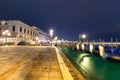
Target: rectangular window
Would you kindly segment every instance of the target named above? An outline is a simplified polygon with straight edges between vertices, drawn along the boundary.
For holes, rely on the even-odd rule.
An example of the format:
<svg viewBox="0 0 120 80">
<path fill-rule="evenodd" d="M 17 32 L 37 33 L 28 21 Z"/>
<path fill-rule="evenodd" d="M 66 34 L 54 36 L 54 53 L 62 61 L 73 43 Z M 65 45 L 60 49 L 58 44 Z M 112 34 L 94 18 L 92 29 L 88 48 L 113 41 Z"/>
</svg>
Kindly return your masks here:
<svg viewBox="0 0 120 80">
<path fill-rule="evenodd" d="M 20 32 L 22 32 L 22 27 L 20 27 Z"/>
<path fill-rule="evenodd" d="M 12 31 L 15 31 L 15 26 L 13 26 L 12 29 Z"/>
</svg>

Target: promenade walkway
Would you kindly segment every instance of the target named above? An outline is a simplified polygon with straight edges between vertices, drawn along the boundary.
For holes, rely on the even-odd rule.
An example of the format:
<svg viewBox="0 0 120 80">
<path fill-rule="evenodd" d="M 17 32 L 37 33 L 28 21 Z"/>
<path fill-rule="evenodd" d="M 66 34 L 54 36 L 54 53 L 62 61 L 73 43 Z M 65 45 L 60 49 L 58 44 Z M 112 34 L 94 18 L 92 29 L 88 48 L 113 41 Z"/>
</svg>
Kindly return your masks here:
<svg viewBox="0 0 120 80">
<path fill-rule="evenodd" d="M 58 60 L 56 55 L 55 50 L 54 48 L 46 47 L 48 48 L 44 48 L 43 51 L 40 56 L 38 60 L 39 62 L 37 64 L 28 76 L 29 77 L 25 80 L 63 80 L 62 74 L 59 66 Z"/>
<path fill-rule="evenodd" d="M 0 47 L 0 80 L 83 80 L 83 78 L 77 78 L 73 76 L 77 74 L 75 72 L 74 74 L 72 70 L 72 75 L 70 71 L 71 67 L 66 66 L 66 63 L 61 56 L 60 51 L 56 48 L 52 47 L 48 46 L 50 47 L 31 46 L 2 46 L 4 47 Z M 67 63 L 68 65 L 68 62 Z"/>
</svg>

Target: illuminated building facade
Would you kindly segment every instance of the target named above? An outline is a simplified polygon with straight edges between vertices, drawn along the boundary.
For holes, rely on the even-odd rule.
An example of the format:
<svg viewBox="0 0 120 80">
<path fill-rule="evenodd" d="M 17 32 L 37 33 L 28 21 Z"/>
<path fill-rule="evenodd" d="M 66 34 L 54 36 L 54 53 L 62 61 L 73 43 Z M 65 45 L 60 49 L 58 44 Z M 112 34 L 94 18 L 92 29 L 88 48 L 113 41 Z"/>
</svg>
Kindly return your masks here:
<svg viewBox="0 0 120 80">
<path fill-rule="evenodd" d="M 30 26 L 26 24 L 21 21 L 17 20 L 1 20 L 0 23 L 0 42 L 3 42 L 4 41 L 4 37 L 5 37 L 2 33 L 6 30 L 8 30 L 11 34 L 11 35 L 7 37 L 9 42 L 15 42 L 15 44 L 19 43 L 20 41 L 24 41 L 28 42 L 32 43 L 30 42 L 38 43 L 42 41 L 46 41 L 49 40 L 49 35 L 46 36 L 47 33 L 46 33 L 40 29 L 34 26 Z M 45 38 L 48 37 L 48 39 Z"/>
</svg>

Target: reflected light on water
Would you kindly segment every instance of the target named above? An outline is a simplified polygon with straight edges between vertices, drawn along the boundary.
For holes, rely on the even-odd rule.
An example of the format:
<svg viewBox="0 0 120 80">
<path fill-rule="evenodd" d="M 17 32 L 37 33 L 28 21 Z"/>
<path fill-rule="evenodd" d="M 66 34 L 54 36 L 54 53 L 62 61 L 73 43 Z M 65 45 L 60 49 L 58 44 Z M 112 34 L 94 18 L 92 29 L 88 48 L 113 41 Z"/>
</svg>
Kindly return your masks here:
<svg viewBox="0 0 120 80">
<path fill-rule="evenodd" d="M 81 63 L 82 65 L 87 66 L 89 65 L 90 61 L 90 59 L 86 57 L 84 57 L 82 62 Z"/>
<path fill-rule="evenodd" d="M 81 65 L 83 65 L 90 68 L 92 66 L 88 66 L 91 65 L 90 55 L 88 54 L 83 54 L 79 55 L 79 56 L 77 60 L 77 62 Z"/>
<path fill-rule="evenodd" d="M 86 56 L 88 54 L 83 54 L 79 55 L 79 56 L 77 60 L 77 62 L 80 62 L 80 64 L 83 59 L 85 55 Z"/>
</svg>

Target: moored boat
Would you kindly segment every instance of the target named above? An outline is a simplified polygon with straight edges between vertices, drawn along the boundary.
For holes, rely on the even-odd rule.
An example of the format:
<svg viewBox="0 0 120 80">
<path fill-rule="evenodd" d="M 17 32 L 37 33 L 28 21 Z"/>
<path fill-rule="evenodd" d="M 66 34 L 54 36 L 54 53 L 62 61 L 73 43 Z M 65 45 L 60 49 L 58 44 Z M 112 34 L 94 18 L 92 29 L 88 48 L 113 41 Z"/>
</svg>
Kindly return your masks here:
<svg viewBox="0 0 120 80">
<path fill-rule="evenodd" d="M 110 48 L 106 49 L 102 46 L 99 46 L 100 52 L 100 56 L 104 59 L 109 61 L 120 62 L 120 49 L 115 48 L 111 49 Z"/>
<path fill-rule="evenodd" d="M 99 46 L 97 45 L 93 47 L 93 51 L 91 53 L 97 56 L 100 56 L 99 51 Z"/>
</svg>

